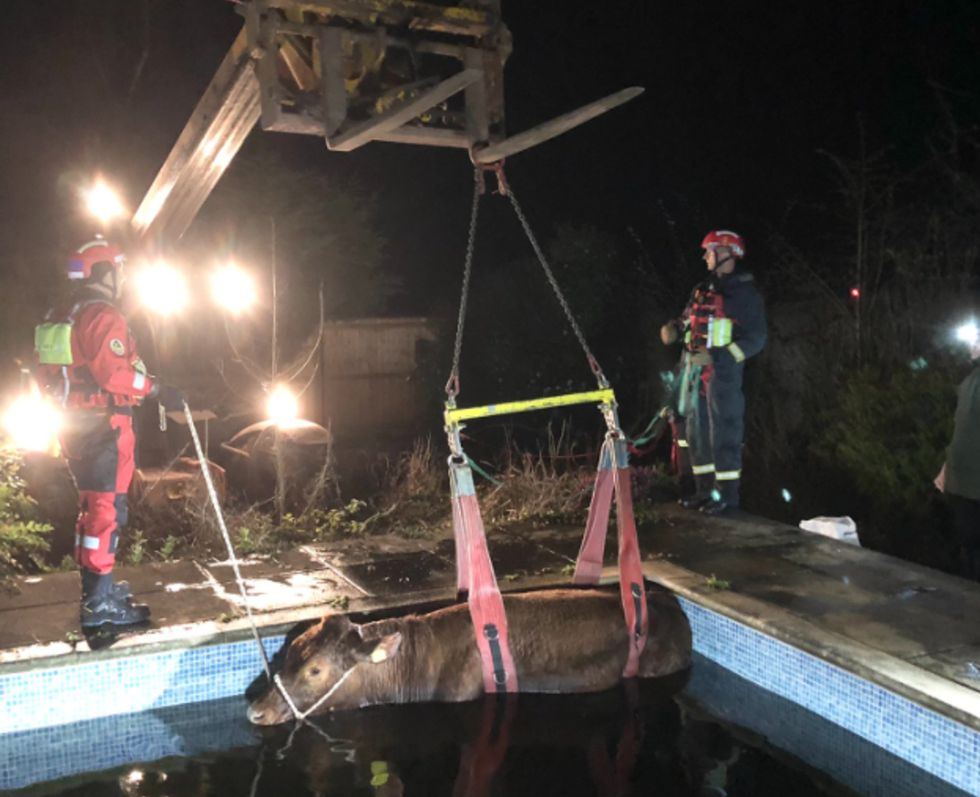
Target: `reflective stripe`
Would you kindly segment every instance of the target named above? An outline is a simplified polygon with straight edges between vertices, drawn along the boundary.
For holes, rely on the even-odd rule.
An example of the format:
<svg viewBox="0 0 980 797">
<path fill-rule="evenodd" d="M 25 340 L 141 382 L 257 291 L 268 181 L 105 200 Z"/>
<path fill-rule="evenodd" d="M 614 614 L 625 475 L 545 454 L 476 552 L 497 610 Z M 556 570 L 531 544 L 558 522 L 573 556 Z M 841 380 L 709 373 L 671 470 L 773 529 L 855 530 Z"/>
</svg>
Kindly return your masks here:
<svg viewBox="0 0 980 797">
<path fill-rule="evenodd" d="M 737 343 L 733 342 L 727 346 L 728 351 L 732 354 L 736 362 L 742 362 L 746 359 L 744 353 Z"/>
<path fill-rule="evenodd" d="M 75 546 L 76 548 L 80 546 L 81 544 L 81 535 L 77 534 L 75 536 Z"/>
<path fill-rule="evenodd" d="M 692 465 L 692 473 L 695 475 L 703 475 L 714 472 L 715 468 L 713 464 L 707 465 Z"/>
<path fill-rule="evenodd" d="M 99 550 L 100 538 L 86 535 L 81 537 L 81 544 L 83 548 L 91 550 Z"/>
<path fill-rule="evenodd" d="M 146 382 L 146 376 L 142 373 L 137 372 L 134 374 L 133 385 L 134 390 L 143 390 L 145 386 Z"/>
<path fill-rule="evenodd" d="M 739 479 L 741 474 L 741 470 L 733 470 L 731 471 L 718 471 L 716 474 L 716 479 L 720 481 L 735 480 Z"/>
<path fill-rule="evenodd" d="M 682 448 L 686 448 L 690 446 L 687 440 L 680 440 L 680 438 L 677 442 L 678 447 Z"/>
</svg>

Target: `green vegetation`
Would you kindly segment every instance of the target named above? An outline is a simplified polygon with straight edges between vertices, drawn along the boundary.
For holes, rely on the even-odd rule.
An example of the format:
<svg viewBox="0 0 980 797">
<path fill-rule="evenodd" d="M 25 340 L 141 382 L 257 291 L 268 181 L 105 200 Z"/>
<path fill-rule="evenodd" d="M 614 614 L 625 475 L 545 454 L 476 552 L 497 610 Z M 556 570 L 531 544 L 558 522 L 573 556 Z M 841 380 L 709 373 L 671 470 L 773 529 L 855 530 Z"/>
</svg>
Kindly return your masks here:
<svg viewBox="0 0 980 797">
<path fill-rule="evenodd" d="M 25 483 L 22 476 L 23 460 L 16 450 L 0 441 L 0 574 L 7 575 L 14 573 L 40 570 L 45 568 L 44 557 L 49 548 L 48 535 L 53 527 L 41 519 L 36 501 L 27 494 Z"/>
</svg>

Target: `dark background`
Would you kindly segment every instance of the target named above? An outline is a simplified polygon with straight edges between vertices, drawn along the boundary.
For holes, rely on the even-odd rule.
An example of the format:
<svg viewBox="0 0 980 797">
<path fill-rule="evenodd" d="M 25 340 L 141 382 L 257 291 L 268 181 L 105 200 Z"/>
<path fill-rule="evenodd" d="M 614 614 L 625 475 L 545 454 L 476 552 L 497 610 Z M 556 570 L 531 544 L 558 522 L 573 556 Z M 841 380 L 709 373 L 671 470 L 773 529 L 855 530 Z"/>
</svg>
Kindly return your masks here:
<svg viewBox="0 0 980 797">
<path fill-rule="evenodd" d="M 508 161 L 508 175 L 552 259 L 596 350 L 621 393 L 625 425 L 638 429 L 659 405 L 659 373 L 677 358 L 656 339 L 657 326 L 679 309 L 702 268 L 698 244 L 709 228 L 732 228 L 742 233 L 770 311 L 770 347 L 748 370 L 747 492 L 753 509 L 789 516 L 839 513 L 875 517 L 871 545 L 946 566 L 952 544 L 928 484 L 942 458 L 963 357 L 948 345 L 950 324 L 976 308 L 980 198 L 978 175 L 980 4 L 966 1 L 791 3 L 503 2 L 515 48 L 506 70 L 508 128 L 514 133 L 627 85 L 644 85 L 644 96 L 564 136 Z M 77 189 L 101 171 L 137 206 L 241 24 L 232 4 L 221 0 L 55 0 L 5 3 L 0 64 L 0 242 L 4 291 L 0 352 L 4 366 L 30 353 L 32 327 L 56 291 L 66 254 L 94 231 L 78 209 Z M 320 140 L 256 131 L 183 242 L 192 270 L 205 273 L 209 251 L 231 252 L 261 270 L 268 250 L 247 202 L 249 185 L 289 209 L 297 233 L 282 236 L 283 301 L 289 310 L 285 356 L 299 347 L 317 313 L 309 291 L 324 278 L 329 318 L 379 314 L 422 314 L 452 320 L 458 295 L 472 178 L 465 153 L 376 143 L 350 154 L 328 153 Z M 464 372 L 473 399 L 565 385 L 588 386 L 589 378 L 506 206 L 496 201 L 482 217 Z M 198 314 L 174 323 L 173 335 L 195 340 L 213 321 Z M 848 289 L 863 286 L 861 333 Z M 791 509 L 780 508 L 777 496 L 785 485 L 798 499 Z M 444 378 L 449 365 L 440 351 L 432 369 Z"/>
</svg>

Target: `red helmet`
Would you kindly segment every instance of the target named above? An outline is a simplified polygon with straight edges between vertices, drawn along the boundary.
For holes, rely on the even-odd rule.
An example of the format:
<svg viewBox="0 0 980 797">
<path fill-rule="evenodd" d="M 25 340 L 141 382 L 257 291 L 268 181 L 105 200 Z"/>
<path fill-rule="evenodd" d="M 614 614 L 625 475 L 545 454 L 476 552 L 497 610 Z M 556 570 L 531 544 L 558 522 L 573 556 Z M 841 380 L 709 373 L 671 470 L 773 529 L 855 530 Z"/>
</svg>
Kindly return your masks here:
<svg viewBox="0 0 980 797">
<path fill-rule="evenodd" d="M 68 278 L 74 280 L 86 280 L 91 278 L 93 267 L 100 263 L 107 263 L 116 271 L 121 270 L 125 262 L 125 257 L 121 249 L 109 243 L 103 237 L 99 236 L 83 245 L 71 256 L 68 264 L 67 273 Z"/>
<path fill-rule="evenodd" d="M 731 249 L 733 255 L 737 258 L 741 258 L 745 256 L 745 243 L 742 237 L 738 234 L 729 230 L 716 230 L 708 233 L 702 242 L 701 246 L 705 249 L 719 247 L 726 247 Z"/>
</svg>

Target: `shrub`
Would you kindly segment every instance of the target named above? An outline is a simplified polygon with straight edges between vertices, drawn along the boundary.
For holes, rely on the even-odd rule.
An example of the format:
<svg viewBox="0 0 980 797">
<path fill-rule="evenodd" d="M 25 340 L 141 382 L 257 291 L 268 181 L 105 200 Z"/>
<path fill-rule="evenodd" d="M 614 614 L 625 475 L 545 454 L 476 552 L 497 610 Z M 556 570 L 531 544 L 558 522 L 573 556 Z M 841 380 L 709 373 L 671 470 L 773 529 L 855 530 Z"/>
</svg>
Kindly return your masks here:
<svg viewBox="0 0 980 797">
<path fill-rule="evenodd" d="M 37 504 L 26 492 L 22 475 L 23 461 L 19 453 L 11 446 L 0 442 L 0 574 L 44 569 L 43 556 L 50 549 L 47 536 L 53 527 L 40 518 Z"/>
</svg>

